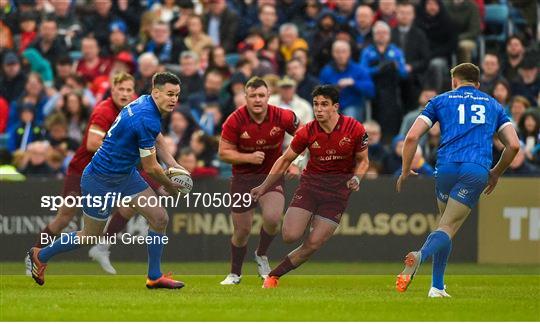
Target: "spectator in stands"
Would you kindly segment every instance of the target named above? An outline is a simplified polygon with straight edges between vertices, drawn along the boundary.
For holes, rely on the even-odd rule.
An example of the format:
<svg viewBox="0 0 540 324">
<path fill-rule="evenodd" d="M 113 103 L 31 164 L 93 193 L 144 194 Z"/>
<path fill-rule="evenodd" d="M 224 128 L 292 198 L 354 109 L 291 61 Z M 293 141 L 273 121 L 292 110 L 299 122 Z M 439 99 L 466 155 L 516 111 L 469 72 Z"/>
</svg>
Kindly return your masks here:
<svg viewBox="0 0 540 324">
<path fill-rule="evenodd" d="M 380 124 L 382 128 L 383 138 L 383 142 L 389 142 L 393 136 L 399 133 L 403 111 L 399 89 L 400 81 L 407 77 L 408 73 L 405 66 L 406 62 L 402 51 L 395 45 L 390 42 L 390 27 L 384 21 L 377 21 L 373 27 L 373 31 L 374 43 L 370 45 L 363 51 L 360 63 L 362 67 L 368 71 L 375 85 L 375 96 L 373 102 L 373 107 L 374 117 Z"/>
<path fill-rule="evenodd" d="M 494 53 L 486 53 L 483 59 L 481 64 L 482 72 L 480 78 L 480 90 L 489 94 L 493 93 L 494 87 L 499 80 L 504 79 L 501 74 L 500 67 L 499 57 Z"/>
<path fill-rule="evenodd" d="M 430 57 L 429 50 L 429 43 L 424 31 L 413 24 L 415 17 L 415 9 L 413 5 L 407 2 L 398 4 L 396 12 L 397 27 L 392 29 L 391 42 L 397 45 L 404 52 L 406 63 L 406 69 L 409 74 L 407 78 L 402 80 L 400 84 L 401 92 L 401 96 L 405 110 L 408 111 L 412 109 L 416 106 L 418 97 L 424 80 L 424 74 L 428 66 Z"/>
<path fill-rule="evenodd" d="M 180 94 L 180 98 L 179 101 L 181 104 L 186 102 L 189 95 L 195 93 L 202 91 L 204 87 L 203 77 L 200 74 L 198 70 L 199 62 L 199 57 L 197 53 L 193 51 L 184 51 L 180 56 L 180 76 L 182 90 Z"/>
<path fill-rule="evenodd" d="M 337 23 L 342 26 L 346 25 L 351 26 L 355 24 L 355 18 L 356 0 L 340 0 L 335 3 L 336 7 L 335 7 L 334 11 L 336 18 Z"/>
<path fill-rule="evenodd" d="M 521 121 L 522 117 L 527 109 L 531 106 L 531 105 L 527 98 L 517 95 L 519 96 L 514 96 L 511 101 L 510 108 L 510 117 L 515 126 L 517 127 Z"/>
<path fill-rule="evenodd" d="M 48 100 L 49 99 L 45 91 L 43 82 L 37 73 L 30 73 L 26 81 L 24 90 L 18 99 L 10 106 L 10 112 L 9 125 L 13 125 L 13 121 L 17 119 L 19 114 L 19 108 L 27 104 L 32 104 L 34 111 L 34 120 L 39 125 L 44 121 L 44 107 Z"/>
<path fill-rule="evenodd" d="M 475 2 L 468 0 L 446 0 L 445 5 L 452 20 L 455 28 L 453 33 L 458 33 L 458 48 L 457 57 L 458 63 L 468 62 L 472 62 L 473 54 L 476 50 L 476 43 L 481 31 L 481 20 L 479 10 Z"/>
<path fill-rule="evenodd" d="M 195 14 L 195 7 L 194 3 L 190 0 L 184 0 L 182 1 L 178 1 L 179 8 L 179 12 L 174 16 L 171 22 L 172 28 L 172 32 L 175 37 L 186 37 L 188 33 L 188 25 L 189 17 Z"/>
<path fill-rule="evenodd" d="M 505 79 L 501 79 L 494 84 L 492 95 L 506 110 L 509 114 L 510 101 L 511 97 L 511 89 L 509 84 Z"/>
<path fill-rule="evenodd" d="M 203 131 L 199 130 L 193 133 L 190 141 L 190 148 L 195 154 L 197 158 L 197 167 L 202 168 L 201 171 L 210 176 L 218 176 L 218 167 L 219 163 L 217 160 L 217 142 L 215 138 L 211 136 L 206 134 Z"/>
<path fill-rule="evenodd" d="M 281 25 L 279 29 L 279 37 L 281 41 L 280 51 L 283 57 L 286 62 L 292 59 L 293 52 L 297 49 L 301 48 L 308 49 L 307 42 L 303 39 L 299 37 L 298 29 L 295 24 L 290 23 L 286 23 Z"/>
<path fill-rule="evenodd" d="M 395 174 L 397 170 L 401 170 L 402 158 L 402 152 L 405 136 L 401 135 L 396 135 L 392 140 L 390 153 L 386 155 L 383 161 L 383 174 Z"/>
<path fill-rule="evenodd" d="M 201 56 L 204 48 L 208 46 L 212 46 L 213 44 L 212 38 L 205 33 L 203 29 L 203 21 L 201 16 L 195 15 L 191 15 L 188 20 L 188 34 L 186 38 L 185 36 L 184 42 L 187 48 Z"/>
<path fill-rule="evenodd" d="M 228 8 L 226 0 L 215 0 L 208 3 L 208 12 L 204 17 L 204 28 L 212 39 L 214 44 L 222 46 L 228 54 L 236 50 L 236 45 L 239 21 L 239 17 L 235 12 Z"/>
<path fill-rule="evenodd" d="M 259 6 L 258 13 L 258 18 L 259 22 L 256 26 L 261 33 L 264 39 L 265 38 L 272 34 L 277 33 L 278 29 L 278 21 L 277 10 L 275 6 L 271 5 L 264 4 Z"/>
<path fill-rule="evenodd" d="M 540 164 L 540 112 L 533 108 L 534 109 L 528 109 L 523 115 L 518 126 L 518 132 L 520 140 L 525 144 L 525 154 L 528 160 L 536 164 Z"/>
<path fill-rule="evenodd" d="M 415 154 L 411 163 L 411 169 L 415 172 L 420 176 L 424 176 L 429 177 L 433 176 L 434 172 L 433 168 L 424 158 L 422 149 L 420 145 L 418 145 Z M 401 169 L 397 169 L 394 173 L 394 176 L 398 176 L 401 175 Z"/>
<path fill-rule="evenodd" d="M 109 75 L 112 63 L 109 58 L 104 58 L 100 56 L 100 48 L 97 39 L 88 35 L 81 40 L 81 47 L 82 57 L 76 67 L 76 72 L 84 78 L 87 83 L 91 83 L 96 78 L 102 75 Z"/>
<path fill-rule="evenodd" d="M 68 122 L 65 116 L 61 113 L 54 113 L 47 117 L 45 124 L 46 133 L 45 137 L 51 146 L 51 147 L 60 152 L 65 156 L 69 155 L 73 155 L 80 143 L 69 137 L 68 128 Z"/>
<path fill-rule="evenodd" d="M 222 75 L 219 71 L 214 70 L 206 71 L 204 78 L 204 89 L 201 91 L 195 93 L 189 94 L 188 98 L 187 103 L 195 120 L 199 122 L 202 116 L 204 108 L 208 103 L 221 102 L 220 97 L 220 92 L 224 84 L 224 79 Z"/>
<path fill-rule="evenodd" d="M 537 99 L 540 92 L 540 76 L 538 70 L 539 62 L 537 61 L 531 56 L 526 55 L 526 56 L 522 61 L 519 66 L 518 71 L 519 76 L 517 80 L 511 84 L 512 92 L 515 95 L 519 95 L 523 96 L 529 100 L 534 106 L 538 106 L 540 103 L 537 102 Z"/>
<path fill-rule="evenodd" d="M 375 92 L 374 85 L 369 75 L 368 70 L 351 60 L 351 49 L 349 43 L 341 40 L 336 40 L 332 47 L 332 51 L 333 61 L 325 66 L 322 70 L 319 79 L 321 84 L 333 84 L 338 86 L 340 90 L 340 108 L 342 113 L 346 115 L 351 116 L 359 120 L 363 120 L 364 114 L 364 99 L 373 97 Z"/>
<path fill-rule="evenodd" d="M 22 32 L 14 37 L 14 44 L 16 45 L 19 55 L 34 41 L 37 36 L 37 22 L 38 18 L 37 13 L 33 12 L 26 12 L 19 15 L 19 25 Z"/>
<path fill-rule="evenodd" d="M 279 107 L 289 109 L 293 111 L 301 124 L 306 124 L 314 119 L 313 111 L 310 103 L 296 94 L 296 81 L 286 76 L 277 82 L 278 90 L 278 94 L 270 96 L 268 103 Z"/>
<path fill-rule="evenodd" d="M 523 42 L 519 37 L 514 35 L 509 37 L 506 42 L 506 59 L 503 64 L 502 71 L 503 76 L 511 83 L 519 80 L 518 68 L 525 55 L 525 48 Z"/>
<path fill-rule="evenodd" d="M 151 52 L 147 52 L 140 55 L 137 61 L 138 65 L 138 70 L 136 75 L 135 92 L 140 95 L 146 94 L 150 94 L 152 86 L 151 80 L 153 75 L 159 70 L 159 61 L 157 57 Z"/>
<path fill-rule="evenodd" d="M 306 0 L 304 6 L 303 10 L 301 14 L 296 16 L 292 22 L 297 26 L 302 38 L 307 40 L 311 38 L 316 29 L 318 16 L 319 16 L 322 10 L 322 6 L 318 0 Z"/>
<path fill-rule="evenodd" d="M 193 174 L 197 166 L 197 159 L 194 152 L 188 147 L 183 147 L 179 152 L 176 159 L 179 164 L 183 167 L 189 172 L 191 173 L 191 177 L 194 178 L 194 174 Z"/>
<path fill-rule="evenodd" d="M 110 26 L 109 43 L 108 54 L 114 56 L 118 54 L 123 51 L 132 52 L 132 50 L 129 45 L 128 41 L 127 28 L 126 24 L 122 20 L 118 20 L 113 22 Z"/>
<path fill-rule="evenodd" d="M 26 81 L 26 77 L 25 73 L 21 70 L 21 63 L 19 58 L 16 53 L 11 51 L 5 53 L 2 59 L 2 73 L 0 73 L 0 96 L 4 97 L 9 103 L 17 99 L 21 95 L 24 90 L 25 85 Z"/>
<path fill-rule="evenodd" d="M 231 75 L 232 71 L 226 60 L 226 53 L 225 49 L 221 46 L 214 46 L 210 52 L 209 55 L 208 69 L 213 70 L 218 70 L 223 74 L 224 78 L 228 79 Z"/>
<path fill-rule="evenodd" d="M 54 17 L 46 17 L 40 24 L 39 33 L 38 37 L 28 46 L 37 49 L 40 54 L 54 66 L 56 59 L 67 52 L 67 48 L 63 40 L 58 34 L 58 29 L 57 22 Z"/>
<path fill-rule="evenodd" d="M 378 9 L 375 14 L 374 21 L 377 21 L 381 20 L 387 23 L 391 28 L 395 28 L 398 24 L 396 8 L 396 0 L 380 0 Z"/>
<path fill-rule="evenodd" d="M 333 44 L 338 28 L 334 14 L 331 12 L 323 12 L 320 17 L 317 26 L 317 28 L 312 38 L 308 43 L 310 50 L 310 63 L 311 61 L 309 72 L 319 76 L 320 71 L 326 64 L 332 60 L 332 51 L 329 45 Z"/>
<path fill-rule="evenodd" d="M 82 25 L 79 20 L 75 14 L 74 10 L 71 10 L 72 2 L 63 0 L 51 0 L 50 2 L 54 9 L 54 19 L 56 20 L 58 28 L 58 35 L 66 46 L 68 50 L 78 50 L 80 47 L 80 38 L 82 34 Z"/>
<path fill-rule="evenodd" d="M 57 90 L 61 89 L 65 83 L 67 78 L 70 76 L 73 70 L 73 60 L 67 55 L 63 55 L 57 59 L 55 67 L 55 71 L 54 88 Z"/>
<path fill-rule="evenodd" d="M 439 93 L 448 88 L 447 84 L 449 83 L 448 70 L 450 59 L 456 48 L 457 42 L 457 35 L 452 21 L 442 3 L 442 0 L 421 0 L 415 23 L 424 31 L 429 41 L 430 55 L 429 71 L 425 83 L 434 85 Z"/>
<path fill-rule="evenodd" d="M 89 114 L 89 108 L 83 104 L 82 95 L 77 92 L 71 92 L 64 95 L 63 104 L 61 108 L 61 112 L 63 113 L 67 120 L 68 129 L 67 133 L 68 137 L 74 140 L 79 144 L 82 142 L 82 138 L 88 122 Z"/>
<path fill-rule="evenodd" d="M 217 135 L 221 133 L 221 128 L 223 117 L 221 106 L 219 102 L 207 102 L 203 107 L 203 111 L 201 116 L 199 120 L 199 125 L 200 129 L 204 131 L 208 135 L 213 136 Z"/>
<path fill-rule="evenodd" d="M 427 162 L 432 166 L 436 165 L 437 158 L 437 154 L 440 142 L 440 123 L 435 123 L 428 132 L 427 140 L 422 147 L 423 149 L 423 155 Z"/>
<path fill-rule="evenodd" d="M 244 44 L 243 48 L 240 48 L 239 52 L 242 58 L 247 60 L 250 64 L 252 69 L 252 76 L 259 76 L 261 77 L 273 73 L 273 68 L 270 62 L 266 60 L 260 58 L 257 50 L 250 44 Z"/>
<path fill-rule="evenodd" d="M 505 172 L 505 176 L 511 177 L 528 176 L 540 176 L 540 169 L 528 161 L 527 162 L 526 151 L 525 146 L 523 142 L 520 142 L 520 149 L 508 168 Z"/>
<path fill-rule="evenodd" d="M 368 153 L 370 162 L 370 166 L 374 167 L 378 174 L 382 173 L 384 168 L 384 162 L 388 153 L 385 147 L 381 142 L 381 137 L 382 137 L 380 124 L 373 120 L 369 120 L 364 123 L 365 129 L 368 135 Z"/>
<path fill-rule="evenodd" d="M 19 166 L 20 167 L 19 171 L 23 174 L 28 177 L 44 177 L 51 176 L 55 174 L 54 170 L 49 166 L 47 162 L 47 158 L 49 153 L 50 146 L 48 142 L 44 141 L 37 141 L 28 145 L 28 150 L 24 154 L 21 162 Z"/>
<path fill-rule="evenodd" d="M 180 40 L 175 40 L 171 37 L 171 33 L 169 25 L 163 22 L 158 21 L 152 25 L 150 34 L 151 38 L 146 44 L 144 48 L 144 52 L 151 52 L 157 56 L 161 64 L 171 64 L 177 62 L 180 53 L 186 49 L 185 44 Z"/>
<path fill-rule="evenodd" d="M 164 1 L 154 2 L 149 10 L 155 12 L 156 16 L 157 16 L 158 20 L 162 21 L 166 23 L 170 23 L 174 18 L 180 14 L 180 8 L 177 4 L 177 1 L 173 0 L 162 0 Z"/>
<path fill-rule="evenodd" d="M 170 123 L 168 128 L 169 130 L 167 134 L 173 139 L 179 149 L 189 146 L 193 132 L 198 129 L 197 123 L 195 121 L 188 110 L 182 109 L 175 109 L 171 114 Z"/>
<path fill-rule="evenodd" d="M 39 124 L 35 118 L 35 109 L 33 103 L 22 103 L 17 109 L 17 117 L 8 122 L 8 130 L 9 134 L 8 141 L 8 151 L 13 152 L 20 150 L 25 151 L 30 143 L 43 139 L 43 131 Z"/>
<path fill-rule="evenodd" d="M 269 63 L 272 68 L 272 73 L 276 74 L 280 74 L 281 69 L 284 67 L 284 58 L 280 50 L 280 37 L 276 34 L 271 34 L 264 42 L 264 46 L 259 52 L 259 56 L 261 60 L 265 60 Z M 292 59 L 292 55 L 293 51 L 291 54 Z"/>
<path fill-rule="evenodd" d="M 406 136 L 409 130 L 412 126 L 429 101 L 438 94 L 435 89 L 426 87 L 421 91 L 418 101 L 418 107 L 417 109 L 406 114 L 403 119 L 400 130 L 399 134 Z M 429 135 L 426 134 L 420 138 L 419 143 L 422 147 L 424 145 Z"/>
<path fill-rule="evenodd" d="M 287 76 L 294 80 L 297 85 L 296 89 L 296 93 L 303 99 L 311 103 L 312 98 L 311 93 L 315 87 L 319 84 L 318 80 L 314 77 L 306 73 L 306 67 L 299 59 L 293 59 L 288 61 L 286 67 L 286 72 Z"/>
<path fill-rule="evenodd" d="M 94 11 L 84 17 L 84 34 L 88 36 L 90 33 L 97 41 L 100 48 L 109 48 L 109 30 L 111 23 L 120 19 L 118 16 L 117 18 L 112 10 L 112 0 L 94 0 Z"/>
<path fill-rule="evenodd" d="M 353 31 L 353 36 L 356 46 L 359 51 L 362 51 L 365 47 L 371 43 L 373 38 L 372 33 L 372 25 L 375 18 L 373 10 L 370 6 L 366 5 L 361 5 L 356 9 L 355 20 L 355 25 Z"/>
</svg>

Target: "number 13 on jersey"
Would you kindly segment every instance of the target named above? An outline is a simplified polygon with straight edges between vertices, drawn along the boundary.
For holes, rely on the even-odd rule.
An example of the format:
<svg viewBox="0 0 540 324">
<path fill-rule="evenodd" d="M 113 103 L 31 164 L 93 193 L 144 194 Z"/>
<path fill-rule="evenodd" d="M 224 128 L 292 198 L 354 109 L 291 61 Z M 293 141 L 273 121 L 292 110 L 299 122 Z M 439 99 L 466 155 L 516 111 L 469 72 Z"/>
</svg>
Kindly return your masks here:
<svg viewBox="0 0 540 324">
<path fill-rule="evenodd" d="M 475 114 L 471 116 L 471 123 L 476 124 L 484 124 L 485 122 L 485 106 L 483 105 L 479 105 L 475 104 L 470 106 L 470 110 Z M 465 114 L 466 116 L 465 109 L 466 109 L 464 104 L 460 104 L 458 107 L 459 115 L 459 124 L 465 124 Z"/>
</svg>

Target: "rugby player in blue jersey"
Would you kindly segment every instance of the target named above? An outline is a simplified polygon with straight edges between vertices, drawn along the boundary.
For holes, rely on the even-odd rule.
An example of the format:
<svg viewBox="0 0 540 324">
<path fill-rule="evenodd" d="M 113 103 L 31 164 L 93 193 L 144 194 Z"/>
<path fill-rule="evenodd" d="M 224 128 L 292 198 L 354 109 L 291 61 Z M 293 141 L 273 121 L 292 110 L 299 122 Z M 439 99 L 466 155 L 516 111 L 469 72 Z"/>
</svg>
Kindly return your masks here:
<svg viewBox="0 0 540 324">
<path fill-rule="evenodd" d="M 32 277 L 39 285 L 43 285 L 46 266 L 49 259 L 57 254 L 76 249 L 85 243 L 85 238 L 101 236 L 112 207 L 112 195 L 132 196 L 131 206 L 149 221 L 149 230 L 146 239 L 148 254 L 148 276 L 146 284 L 147 288 L 165 288 L 174 289 L 184 287 L 183 283 L 163 274 L 160 269 L 162 251 L 166 240 L 165 236 L 168 219 L 167 211 L 162 207 L 150 207 L 143 203 L 156 194 L 143 179 L 136 168 L 139 162 L 147 173 L 164 187 L 169 194 L 176 195 L 180 186 L 170 180 L 158 162 L 157 157 L 169 167 L 181 167 L 166 150 L 161 133 L 161 118 L 172 112 L 177 103 L 180 92 L 180 81 L 173 73 L 161 72 L 153 75 L 151 95 L 144 95 L 124 107 L 108 131 L 101 146 L 97 151 L 83 173 L 81 181 L 82 197 L 88 196 L 93 199 L 82 199 L 84 223 L 82 230 L 73 232 L 42 249 L 34 247 L 28 252 L 32 263 Z M 101 199 L 102 204 L 96 204 L 95 198 Z"/>
<path fill-rule="evenodd" d="M 503 108 L 495 99 L 479 90 L 480 69 L 472 63 L 464 63 L 452 68 L 451 73 L 453 90 L 442 94 L 432 99 L 428 103 L 407 134 L 403 149 L 402 173 L 397 182 L 396 188 L 399 193 L 406 179 L 416 173 L 411 170 L 411 162 L 416 151 L 419 138 L 429 130 L 438 121 L 440 125 L 441 135 L 436 168 L 436 185 L 437 201 L 441 217 L 437 229 L 428 236 L 420 251 L 409 252 L 405 258 L 405 269 L 397 276 L 396 289 L 401 292 L 406 291 L 421 263 L 433 256 L 432 286 L 428 293 L 428 297 L 451 297 L 445 290 L 444 273 L 452 245 L 452 239 L 476 204 L 482 191 L 489 195 L 494 189 L 499 178 L 510 164 L 519 149 L 519 140 L 515 130 Z M 496 133 L 505 147 L 499 162 L 492 168 L 492 142 Z"/>
</svg>

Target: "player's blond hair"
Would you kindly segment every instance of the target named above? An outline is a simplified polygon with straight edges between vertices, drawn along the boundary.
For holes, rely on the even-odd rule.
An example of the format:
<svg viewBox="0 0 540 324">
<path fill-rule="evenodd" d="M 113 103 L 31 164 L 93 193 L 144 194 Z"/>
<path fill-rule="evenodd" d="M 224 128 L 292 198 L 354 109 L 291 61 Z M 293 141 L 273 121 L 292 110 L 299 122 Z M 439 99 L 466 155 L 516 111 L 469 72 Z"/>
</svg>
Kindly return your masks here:
<svg viewBox="0 0 540 324">
<path fill-rule="evenodd" d="M 134 78 L 131 74 L 124 72 L 120 72 L 116 74 L 115 74 L 112 79 L 112 84 L 115 86 L 123 82 L 127 81 L 131 81 L 134 83 L 135 83 L 135 79 Z"/>
</svg>

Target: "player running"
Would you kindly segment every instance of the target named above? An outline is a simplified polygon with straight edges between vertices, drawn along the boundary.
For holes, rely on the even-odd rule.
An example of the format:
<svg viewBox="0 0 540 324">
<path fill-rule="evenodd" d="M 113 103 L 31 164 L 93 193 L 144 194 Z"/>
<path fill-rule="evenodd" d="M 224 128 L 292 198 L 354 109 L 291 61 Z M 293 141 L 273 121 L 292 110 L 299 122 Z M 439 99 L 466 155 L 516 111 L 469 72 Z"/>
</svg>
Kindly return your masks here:
<svg viewBox="0 0 540 324">
<path fill-rule="evenodd" d="M 453 90 L 442 94 L 430 100 L 407 134 L 403 149 L 402 173 L 397 182 L 396 188 L 399 193 L 405 181 L 410 175 L 417 175 L 411 168 L 411 162 L 415 153 L 419 138 L 429 130 L 438 121 L 440 125 L 441 136 L 436 169 L 436 190 L 438 206 L 441 216 L 438 228 L 430 234 L 420 250 L 408 253 L 405 259 L 405 269 L 397 276 L 396 289 L 405 293 L 421 263 L 433 256 L 432 286 L 428 293 L 428 297 L 451 297 L 445 290 L 444 274 L 448 257 L 452 247 L 451 241 L 477 202 L 482 191 L 489 194 L 493 191 L 499 178 L 510 164 L 519 149 L 519 141 L 516 133 L 502 106 L 493 98 L 478 90 L 480 71 L 478 67 L 470 63 L 464 63 L 452 68 L 451 73 Z M 505 148 L 499 161 L 491 170 L 493 136 L 497 133 Z"/>
<path fill-rule="evenodd" d="M 81 144 L 70 161 L 62 192 L 63 197 L 81 195 L 80 182 L 84 168 L 89 164 L 96 150 L 101 146 L 104 137 L 123 107 L 133 100 L 135 81 L 129 73 L 119 73 L 113 77 L 110 97 L 100 102 L 93 110 Z M 59 208 L 55 217 L 39 234 L 34 246 L 40 248 L 47 246 L 53 237 L 57 237 L 72 220 L 78 211 L 78 207 L 68 207 L 64 205 Z M 113 215 L 105 234 L 113 235 L 120 231 L 135 213 L 133 209 L 120 207 Z M 105 271 L 112 274 L 116 273 L 109 260 L 109 250 L 97 245 L 90 249 L 89 255 L 100 264 Z M 25 260 L 27 275 L 31 275 L 31 267 L 29 255 Z"/>
<path fill-rule="evenodd" d="M 219 149 L 219 155 L 222 160 L 233 165 L 233 175 L 231 183 L 231 193 L 243 195 L 250 193 L 251 188 L 262 182 L 281 153 L 285 132 L 293 135 L 298 127 L 298 121 L 293 111 L 274 106 L 268 105 L 269 91 L 266 82 L 260 78 L 254 77 L 245 84 L 246 98 L 246 105 L 239 108 L 228 117 L 223 126 Z M 277 181 L 261 193 L 259 201 L 262 212 L 263 224 L 260 231 L 260 239 L 258 247 L 254 254 L 260 276 L 264 278 L 271 271 L 266 253 L 277 232 L 284 207 L 284 201 L 282 181 Z M 242 266 L 247 249 L 247 245 L 252 226 L 254 210 L 258 203 L 253 202 L 240 207 L 232 207 L 231 213 L 234 229 L 231 241 L 231 267 L 230 274 L 220 283 L 224 285 L 240 284 L 241 279 Z"/>
<path fill-rule="evenodd" d="M 358 191 L 361 180 L 369 167 L 367 146 L 368 136 L 362 124 L 353 118 L 339 114 L 339 92 L 334 86 L 323 85 L 315 88 L 312 94 L 314 111 L 316 119 L 298 130 L 286 152 L 274 164 L 269 174 L 263 183 L 251 191 L 254 200 L 258 200 L 284 173 L 292 162 L 307 148 L 310 156 L 307 166 L 302 175 L 299 186 L 296 191 L 285 216 L 282 231 L 283 240 L 288 243 L 296 242 L 303 236 L 306 229 L 310 226 L 309 234 L 299 247 L 287 255 L 281 263 L 271 271 L 264 281 L 263 288 L 277 288 L 279 278 L 308 260 L 333 234 L 340 221 L 342 214 L 346 208 L 351 191 Z"/>
<path fill-rule="evenodd" d="M 132 102 L 122 110 L 108 131 L 102 145 L 84 171 L 81 180 L 82 196 L 89 196 L 91 200 L 83 199 L 83 227 L 81 231 L 68 233 L 68 240 L 57 240 L 52 244 L 44 248 L 31 247 L 29 254 L 32 266 L 32 277 L 39 285 L 43 285 L 45 280 L 44 276 L 48 260 L 57 254 L 80 248 L 77 240 L 84 242 L 90 236 L 98 236 L 102 234 L 111 209 L 111 199 L 104 204 L 95 204 L 96 198 L 102 201 L 113 194 L 134 197 L 130 205 L 148 220 L 150 226 L 146 239 L 148 250 L 148 278 L 146 284 L 147 288 L 182 288 L 185 284 L 161 273 L 160 266 L 168 217 L 166 210 L 161 207 L 150 207 L 143 204 L 150 197 L 155 196 L 154 192 L 142 178 L 136 168 L 140 160 L 144 170 L 165 188 L 169 194 L 176 195 L 180 186 L 169 179 L 157 161 L 156 154 L 168 167 L 180 167 L 166 149 L 163 142 L 163 137 L 160 133 L 162 116 L 169 114 L 176 105 L 180 91 L 180 81 L 174 74 L 164 72 L 153 75 L 151 95 L 144 95 Z"/>
</svg>

